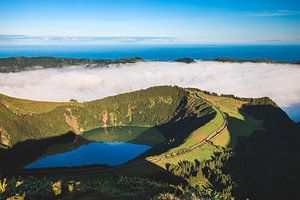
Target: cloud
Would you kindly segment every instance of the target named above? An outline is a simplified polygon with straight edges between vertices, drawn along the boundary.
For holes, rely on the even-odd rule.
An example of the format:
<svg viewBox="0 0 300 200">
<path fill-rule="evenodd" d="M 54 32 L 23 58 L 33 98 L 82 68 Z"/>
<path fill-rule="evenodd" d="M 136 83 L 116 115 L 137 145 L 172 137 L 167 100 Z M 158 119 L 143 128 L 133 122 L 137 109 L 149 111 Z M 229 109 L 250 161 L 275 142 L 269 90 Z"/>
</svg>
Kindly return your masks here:
<svg viewBox="0 0 300 200">
<path fill-rule="evenodd" d="M 274 11 L 263 11 L 254 13 L 246 14 L 246 16 L 257 17 L 272 17 L 287 16 L 300 15 L 300 12 L 299 11 L 285 10 L 278 10 Z"/>
<path fill-rule="evenodd" d="M 40 36 L 18 35 L 6 35 L 0 34 L 0 44 L 63 44 L 101 44 L 140 44 L 138 43 L 145 44 L 155 44 L 172 43 L 177 41 L 178 39 L 171 37 L 143 37 L 145 36 L 137 37 L 100 37 L 93 36 L 95 37 L 83 36 Z"/>
<path fill-rule="evenodd" d="M 107 68 L 85 68 L 81 66 L 56 69 L 45 69 L 15 73 L 0 73 L 0 93 L 17 97 L 37 100 L 54 101 L 68 101 L 72 98 L 82 101 L 97 99 L 109 96 L 159 85 L 176 85 L 184 87 L 194 87 L 219 93 L 232 94 L 245 97 L 259 97 L 266 96 L 270 97 L 283 107 L 287 107 L 300 103 L 300 65 L 280 64 L 250 63 L 224 63 L 209 61 L 199 61 L 195 63 L 190 64 L 171 62 L 144 62 L 131 64 L 113 65 Z"/>
</svg>

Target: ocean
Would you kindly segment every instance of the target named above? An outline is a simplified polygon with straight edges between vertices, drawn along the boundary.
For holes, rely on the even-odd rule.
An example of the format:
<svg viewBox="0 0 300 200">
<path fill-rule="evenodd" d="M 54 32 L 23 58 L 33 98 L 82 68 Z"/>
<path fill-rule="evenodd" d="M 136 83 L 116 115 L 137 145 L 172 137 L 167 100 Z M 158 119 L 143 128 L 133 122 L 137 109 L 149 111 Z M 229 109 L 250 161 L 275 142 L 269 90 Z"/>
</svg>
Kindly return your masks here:
<svg viewBox="0 0 300 200">
<path fill-rule="evenodd" d="M 240 45 L 236 46 L 230 45 L 169 45 L 165 46 L 159 45 L 104 45 L 100 46 L 86 45 L 53 46 L 45 45 L 18 45 L 20 46 L 12 45 L 0 45 L 0 57 L 25 56 L 52 56 L 57 57 L 78 58 L 101 59 L 112 59 L 132 57 L 136 56 L 152 60 L 173 60 L 178 58 L 187 57 L 198 59 L 213 59 L 219 57 L 225 57 L 245 59 L 263 58 L 278 61 L 291 61 L 300 60 L 300 45 L 284 45 L 280 46 L 276 45 L 269 45 L 265 46 L 259 45 Z"/>
</svg>

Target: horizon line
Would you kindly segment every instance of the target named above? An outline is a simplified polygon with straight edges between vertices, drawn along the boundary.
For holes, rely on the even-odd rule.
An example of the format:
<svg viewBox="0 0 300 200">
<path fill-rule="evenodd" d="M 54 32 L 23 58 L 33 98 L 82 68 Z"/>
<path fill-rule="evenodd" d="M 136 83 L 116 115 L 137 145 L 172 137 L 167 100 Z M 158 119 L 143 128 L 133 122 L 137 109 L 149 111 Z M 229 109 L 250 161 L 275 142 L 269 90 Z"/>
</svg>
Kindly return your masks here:
<svg viewBox="0 0 300 200">
<path fill-rule="evenodd" d="M 61 35 L 35 35 L 13 34 L 4 34 L 0 33 L 0 45 L 65 45 L 109 45 L 116 44 L 120 45 L 127 44 L 132 44 L 136 45 L 143 44 L 154 44 L 174 45 L 178 44 L 187 45 L 300 45 L 300 41 L 289 41 L 277 39 L 257 39 L 251 40 L 241 39 L 235 40 L 205 41 L 205 39 L 202 41 L 196 38 L 187 38 L 168 36 L 107 36 L 83 36 Z"/>
</svg>

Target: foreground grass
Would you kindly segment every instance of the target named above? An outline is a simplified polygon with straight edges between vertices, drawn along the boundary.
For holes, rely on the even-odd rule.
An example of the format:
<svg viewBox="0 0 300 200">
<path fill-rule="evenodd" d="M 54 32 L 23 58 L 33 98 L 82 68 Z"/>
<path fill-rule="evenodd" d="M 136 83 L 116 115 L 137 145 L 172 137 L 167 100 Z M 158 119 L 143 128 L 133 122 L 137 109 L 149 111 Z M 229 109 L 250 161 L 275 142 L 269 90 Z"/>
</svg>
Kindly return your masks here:
<svg viewBox="0 0 300 200">
<path fill-rule="evenodd" d="M 200 200 L 210 198 L 220 197 L 219 193 L 208 190 L 203 190 L 186 186 L 169 184 L 155 181 L 144 178 L 130 177 L 100 177 L 95 175 L 93 176 L 58 177 L 45 178 L 25 177 L 20 177 L 16 178 L 12 177 L 3 180 L 7 181 L 5 190 L 0 193 L 0 199 L 13 200 L 51 200 L 55 199 L 70 200 L 76 199 L 79 200 L 95 199 L 110 200 L 169 200 L 192 199 L 198 199 Z"/>
<path fill-rule="evenodd" d="M 29 177 L 25 178 L 11 178 L 7 179 L 7 186 L 5 191 L 0 195 L 1 199 L 18 195 L 21 196 L 25 196 L 25 200 L 36 199 L 81 199 L 80 196 L 92 197 L 98 199 L 150 199 L 162 193 L 166 193 L 168 192 L 175 193 L 176 187 L 171 185 L 152 181 L 148 179 L 142 178 L 116 177 L 83 176 L 79 176 L 75 177 L 62 177 L 40 178 Z"/>
</svg>

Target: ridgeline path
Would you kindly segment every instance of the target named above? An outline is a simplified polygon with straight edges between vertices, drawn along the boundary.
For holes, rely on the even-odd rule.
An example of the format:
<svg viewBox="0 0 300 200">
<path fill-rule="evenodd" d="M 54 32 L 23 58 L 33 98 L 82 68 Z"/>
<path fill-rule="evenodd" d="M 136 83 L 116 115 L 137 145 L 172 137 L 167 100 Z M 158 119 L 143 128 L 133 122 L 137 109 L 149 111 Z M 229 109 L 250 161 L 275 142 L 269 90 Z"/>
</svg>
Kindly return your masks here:
<svg viewBox="0 0 300 200">
<path fill-rule="evenodd" d="M 155 156 L 157 157 L 147 159 L 148 161 L 157 162 L 167 159 L 177 157 L 190 152 L 194 150 L 199 147 L 203 146 L 206 143 L 210 141 L 218 135 L 225 129 L 226 129 L 228 123 L 227 120 L 226 115 L 220 110 L 214 106 L 214 109 L 219 111 L 222 115 L 223 119 L 223 123 L 222 124 L 219 128 L 211 133 L 205 138 L 199 142 L 189 147 L 182 150 L 179 150 L 175 152 L 161 156 Z M 198 99 L 202 99 L 196 94 L 194 94 L 194 97 Z"/>
<path fill-rule="evenodd" d="M 206 143 L 210 141 L 218 135 L 225 129 L 227 128 L 227 124 L 228 124 L 226 116 L 223 112 L 216 107 L 214 105 L 214 109 L 218 111 L 222 114 L 223 119 L 223 123 L 222 124 L 219 128 L 211 133 L 205 138 L 201 141 L 187 148 L 173 152 L 169 154 L 161 155 L 152 157 L 145 160 L 129 164 L 125 164 L 125 165 L 112 168 L 108 169 L 98 170 L 94 170 L 88 172 L 96 172 L 98 173 L 111 171 L 116 170 L 129 168 L 147 164 L 148 162 L 157 163 L 161 161 L 180 156 L 184 154 L 188 153 L 202 146 Z M 201 99 L 197 94 L 193 94 L 194 98 Z M 160 168 L 163 170 L 165 169 Z"/>
</svg>

